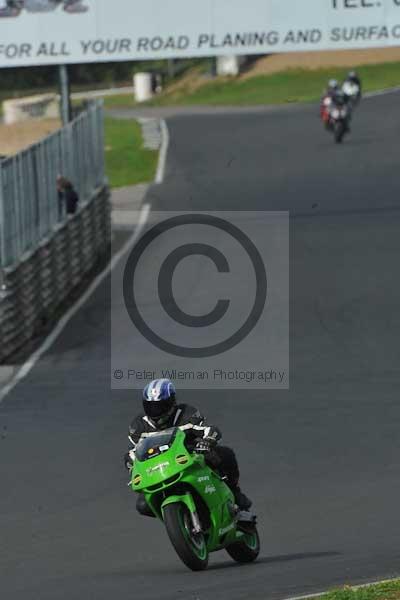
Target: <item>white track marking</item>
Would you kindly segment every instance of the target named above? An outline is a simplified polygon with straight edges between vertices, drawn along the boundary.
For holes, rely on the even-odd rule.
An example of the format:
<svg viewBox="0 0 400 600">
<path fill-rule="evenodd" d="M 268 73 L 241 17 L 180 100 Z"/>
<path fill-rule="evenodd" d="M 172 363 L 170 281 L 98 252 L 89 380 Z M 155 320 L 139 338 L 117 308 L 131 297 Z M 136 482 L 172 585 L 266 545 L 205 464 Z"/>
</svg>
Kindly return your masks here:
<svg viewBox="0 0 400 600">
<path fill-rule="evenodd" d="M 169 143 L 169 132 L 165 120 L 161 120 L 160 125 L 162 140 L 159 157 L 157 171 L 155 181 L 156 184 L 160 184 L 163 182 L 165 173 L 167 154 Z"/>
<path fill-rule="evenodd" d="M 400 87 L 394 87 L 396 88 L 392 88 L 384 89 L 379 91 L 371 92 L 367 92 L 364 96 L 364 98 L 372 98 L 376 97 L 390 94 L 395 93 L 400 91 Z"/>
<path fill-rule="evenodd" d="M 76 92 L 71 94 L 71 98 L 79 100 L 89 98 L 98 98 L 111 96 L 118 95 L 134 95 L 134 87 L 132 86 L 130 87 L 124 87 L 107 89 L 99 90 L 92 90 L 84 92 Z"/>
<path fill-rule="evenodd" d="M 111 260 L 102 272 L 96 277 L 83 295 L 79 298 L 59 321 L 53 330 L 44 340 L 40 346 L 24 364 L 19 368 L 17 372 L 11 380 L 0 392 L 0 404 L 4 399 L 22 379 L 26 377 L 46 351 L 50 348 L 60 335 L 68 323 L 90 297 L 102 282 L 112 271 L 125 254 L 135 243 L 143 230 L 148 218 L 150 211 L 150 204 L 144 204 L 141 208 L 138 223 L 133 233 L 120 250 L 113 256 Z"/>
<path fill-rule="evenodd" d="M 392 577 L 394 578 L 382 580 L 358 585 L 350 586 L 352 590 L 356 590 L 382 584 L 389 583 L 393 581 L 398 580 L 398 577 Z M 325 591 L 312 593 L 310 594 L 290 597 L 283 600 L 308 600 L 312 598 L 318 598 L 330 592 L 332 590 L 327 590 Z"/>
</svg>

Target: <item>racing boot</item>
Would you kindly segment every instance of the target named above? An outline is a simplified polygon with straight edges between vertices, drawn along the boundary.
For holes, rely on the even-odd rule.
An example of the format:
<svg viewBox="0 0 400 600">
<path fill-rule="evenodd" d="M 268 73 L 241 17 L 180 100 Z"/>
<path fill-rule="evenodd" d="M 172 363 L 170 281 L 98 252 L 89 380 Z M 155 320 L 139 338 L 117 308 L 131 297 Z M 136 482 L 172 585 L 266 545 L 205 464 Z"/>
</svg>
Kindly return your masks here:
<svg viewBox="0 0 400 600">
<path fill-rule="evenodd" d="M 155 516 L 153 512 L 147 503 L 145 499 L 144 494 L 140 493 L 138 496 L 136 504 L 136 508 L 139 513 L 143 516 L 147 516 L 150 517 L 155 518 Z"/>
<path fill-rule="evenodd" d="M 252 505 L 252 501 L 242 492 L 239 486 L 235 486 L 232 490 L 236 504 L 241 511 L 248 511 Z"/>
</svg>

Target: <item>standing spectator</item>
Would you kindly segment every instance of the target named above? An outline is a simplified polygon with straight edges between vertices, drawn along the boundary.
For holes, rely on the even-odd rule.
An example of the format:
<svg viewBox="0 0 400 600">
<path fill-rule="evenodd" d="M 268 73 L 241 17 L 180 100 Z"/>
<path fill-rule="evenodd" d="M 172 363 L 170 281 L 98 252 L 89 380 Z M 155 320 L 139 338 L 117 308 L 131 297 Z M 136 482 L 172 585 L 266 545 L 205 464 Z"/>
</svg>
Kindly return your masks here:
<svg viewBox="0 0 400 600">
<path fill-rule="evenodd" d="M 65 211 L 67 215 L 68 214 L 73 214 L 76 212 L 78 201 L 79 203 L 79 197 L 71 182 L 66 178 L 62 176 L 57 176 L 57 187 L 59 203 L 59 214 L 60 220 Z"/>
</svg>

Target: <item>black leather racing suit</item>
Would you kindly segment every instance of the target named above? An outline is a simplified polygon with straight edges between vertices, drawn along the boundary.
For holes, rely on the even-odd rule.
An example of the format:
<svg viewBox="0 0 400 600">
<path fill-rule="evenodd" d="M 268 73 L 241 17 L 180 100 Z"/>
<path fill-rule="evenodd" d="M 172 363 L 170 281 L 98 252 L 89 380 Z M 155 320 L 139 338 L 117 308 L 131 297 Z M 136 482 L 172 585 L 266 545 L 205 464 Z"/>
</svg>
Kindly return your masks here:
<svg viewBox="0 0 400 600">
<path fill-rule="evenodd" d="M 178 404 L 165 424 L 161 427 L 157 425 L 148 417 L 142 414 L 137 416 L 132 422 L 129 429 L 129 439 L 132 445 L 130 450 L 134 450 L 142 434 L 179 426 L 190 424 L 194 426 L 194 430 L 188 430 L 188 434 L 193 436 L 193 441 L 197 438 L 205 438 L 215 443 L 213 450 L 216 460 L 214 459 L 210 464 L 213 468 L 217 467 L 218 471 L 226 477 L 226 482 L 232 490 L 239 501 L 243 502 L 243 496 L 238 485 L 240 473 L 236 457 L 232 449 L 225 446 L 215 444 L 221 439 L 221 433 L 218 428 L 207 424 L 206 420 L 199 410 L 187 404 Z M 142 494 L 138 494 L 137 509 L 143 515 L 153 516 Z M 127 453 L 124 458 L 125 464 L 129 464 L 129 454 Z"/>
</svg>

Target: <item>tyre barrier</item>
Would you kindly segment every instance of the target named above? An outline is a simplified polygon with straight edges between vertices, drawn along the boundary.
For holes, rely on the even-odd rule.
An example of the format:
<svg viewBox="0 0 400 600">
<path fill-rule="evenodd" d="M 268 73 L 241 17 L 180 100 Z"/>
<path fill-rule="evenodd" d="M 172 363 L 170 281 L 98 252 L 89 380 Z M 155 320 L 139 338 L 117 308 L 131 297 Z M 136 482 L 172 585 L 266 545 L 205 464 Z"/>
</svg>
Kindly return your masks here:
<svg viewBox="0 0 400 600">
<path fill-rule="evenodd" d="M 3 269 L 3 283 L 0 295 L 0 364 L 22 348 L 45 329 L 48 324 L 58 316 L 62 307 L 79 285 L 84 282 L 99 263 L 107 258 L 111 242 L 111 209 L 109 188 L 104 187 L 97 190 L 89 201 L 80 203 L 78 212 L 58 225 L 50 236 L 42 240 L 39 246 L 25 255 L 17 265 Z"/>
</svg>

